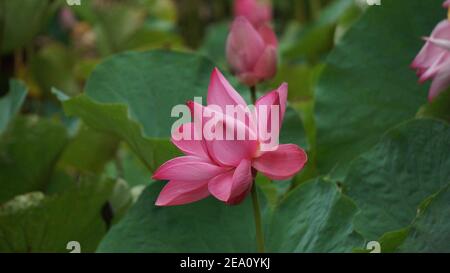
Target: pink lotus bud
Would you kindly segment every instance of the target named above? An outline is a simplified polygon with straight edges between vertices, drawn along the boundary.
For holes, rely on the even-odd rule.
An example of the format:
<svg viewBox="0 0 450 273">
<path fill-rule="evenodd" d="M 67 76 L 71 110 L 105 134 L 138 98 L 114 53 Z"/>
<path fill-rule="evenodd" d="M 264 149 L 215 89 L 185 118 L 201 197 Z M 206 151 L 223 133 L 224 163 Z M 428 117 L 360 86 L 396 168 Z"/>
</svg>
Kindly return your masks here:
<svg viewBox="0 0 450 273">
<path fill-rule="evenodd" d="M 269 79 L 275 76 L 277 68 L 277 48 L 278 44 L 276 36 L 268 24 L 262 25 L 257 31 L 245 17 L 237 17 L 233 23 L 227 40 L 226 49 L 227 60 L 232 70 L 237 76 L 240 81 L 248 86 L 252 86 L 264 80 Z"/>
<path fill-rule="evenodd" d="M 419 77 L 419 82 L 424 82 L 432 78 L 432 83 L 429 92 L 429 100 L 431 101 L 450 86 L 450 23 L 448 20 L 444 20 L 437 25 L 433 31 L 430 37 L 425 38 L 426 42 L 424 46 L 414 60 L 411 67 L 416 70 Z"/>
<path fill-rule="evenodd" d="M 270 1 L 266 0 L 235 0 L 234 5 L 234 13 L 236 18 L 240 16 L 244 17 L 251 22 L 255 28 L 259 28 L 260 26 L 270 22 L 272 19 L 272 9 Z"/>
</svg>

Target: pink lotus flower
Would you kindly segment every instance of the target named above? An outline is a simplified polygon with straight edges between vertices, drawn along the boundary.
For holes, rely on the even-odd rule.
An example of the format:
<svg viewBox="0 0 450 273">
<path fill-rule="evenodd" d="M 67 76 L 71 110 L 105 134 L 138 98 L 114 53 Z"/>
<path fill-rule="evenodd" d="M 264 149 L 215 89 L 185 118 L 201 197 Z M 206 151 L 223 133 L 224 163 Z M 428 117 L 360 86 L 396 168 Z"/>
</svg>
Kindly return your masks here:
<svg viewBox="0 0 450 273">
<path fill-rule="evenodd" d="M 446 90 L 450 85 L 450 22 L 447 20 L 443 20 L 434 29 L 430 37 L 425 38 L 426 42 L 424 46 L 414 60 L 411 66 L 412 68 L 416 69 L 420 82 L 422 83 L 432 78 L 432 83 L 430 88 L 428 97 L 430 101 L 437 97 L 441 92 Z"/>
<path fill-rule="evenodd" d="M 234 5 L 234 13 L 235 17 L 241 17 L 239 16 L 245 17 L 256 29 L 263 25 L 271 22 L 272 18 L 272 8 L 269 0 L 235 0 Z"/>
<path fill-rule="evenodd" d="M 241 82 L 249 86 L 253 86 L 257 83 L 275 76 L 277 68 L 277 48 L 278 44 L 276 36 L 272 29 L 267 24 L 255 29 L 249 21 L 243 17 L 237 17 L 233 23 L 227 40 L 226 49 L 227 60 L 230 65 L 232 70 Z"/>
<path fill-rule="evenodd" d="M 253 185 L 253 179 L 258 171 L 273 180 L 282 180 L 290 178 L 302 169 L 308 159 L 305 151 L 293 144 L 278 145 L 278 148 L 272 151 L 262 151 L 260 147 L 263 144 L 259 134 L 253 131 L 251 126 L 227 115 L 224 119 L 224 126 L 229 126 L 228 121 L 232 121 L 253 136 L 258 135 L 252 140 L 207 140 L 203 137 L 199 140 L 177 140 L 172 134 L 172 142 L 186 155 L 172 159 L 160 166 L 153 176 L 154 180 L 169 180 L 157 198 L 156 205 L 161 206 L 180 205 L 197 201 L 212 195 L 216 198 L 228 204 L 238 204 L 247 196 Z M 233 88 L 217 68 L 212 72 L 207 98 L 207 106 L 199 105 L 193 102 L 187 102 L 195 121 L 195 115 L 202 115 L 208 111 L 213 111 L 213 105 L 225 110 L 227 105 L 233 106 L 248 107 L 244 100 Z M 285 111 L 287 95 L 287 84 L 282 84 L 279 88 L 259 98 L 255 105 L 256 110 L 273 105 L 279 106 L 281 122 Z M 193 122 L 182 125 L 178 132 L 188 131 L 194 134 L 200 129 L 200 134 L 204 134 L 204 128 L 199 128 Z M 258 126 L 266 125 L 267 120 L 257 119 Z M 195 111 L 196 107 L 202 111 Z M 202 126 L 206 126 L 204 122 Z"/>
</svg>

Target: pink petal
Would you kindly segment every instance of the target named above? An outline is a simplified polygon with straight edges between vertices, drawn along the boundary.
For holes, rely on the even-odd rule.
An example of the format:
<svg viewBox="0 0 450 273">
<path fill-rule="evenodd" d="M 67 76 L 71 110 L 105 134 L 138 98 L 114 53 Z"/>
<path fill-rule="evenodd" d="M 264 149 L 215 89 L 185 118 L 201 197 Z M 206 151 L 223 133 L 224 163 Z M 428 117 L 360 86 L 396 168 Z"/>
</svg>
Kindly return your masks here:
<svg viewBox="0 0 450 273">
<path fill-rule="evenodd" d="M 257 100 L 255 103 L 255 107 L 257 108 L 260 106 L 265 105 L 263 106 L 278 105 L 279 103 L 279 94 L 276 89 L 264 95 L 257 99 Z"/>
<path fill-rule="evenodd" d="M 191 101 L 187 101 L 187 105 L 190 109 L 195 129 L 196 130 L 201 132 L 201 137 L 205 144 L 208 136 L 204 133 L 205 124 L 206 125 L 209 123 L 211 119 L 218 120 L 222 121 L 225 117 L 225 115 L 223 111 L 220 107 L 216 105 L 204 106 L 198 103 Z M 217 106 L 220 109 L 216 109 Z"/>
<path fill-rule="evenodd" d="M 230 197 L 227 203 L 231 205 L 240 204 L 246 196 L 250 191 L 253 184 L 253 178 L 251 168 L 251 161 L 247 160 L 243 160 L 236 169 L 233 175 L 233 185 Z"/>
<path fill-rule="evenodd" d="M 227 172 L 219 175 L 211 179 L 208 184 L 208 189 L 211 194 L 215 197 L 221 201 L 226 202 L 229 198 L 231 194 L 233 171 L 229 171 Z"/>
<path fill-rule="evenodd" d="M 419 78 L 419 82 L 422 83 L 429 79 L 434 77 L 440 70 L 445 63 L 449 61 L 448 56 L 450 55 L 446 52 L 442 52 L 436 59 L 435 57 L 435 62 L 430 65 L 429 67 L 420 69 Z"/>
<path fill-rule="evenodd" d="M 266 45 L 270 45 L 277 49 L 278 46 L 278 42 L 277 37 L 275 33 L 271 27 L 267 24 L 265 24 L 258 28 L 258 31 L 264 41 Z"/>
<path fill-rule="evenodd" d="M 214 160 L 223 166 L 237 166 L 241 160 L 246 159 L 250 159 L 256 151 L 257 143 L 256 141 L 236 140 L 213 140 L 208 143 L 208 148 Z"/>
<path fill-rule="evenodd" d="M 245 72 L 237 73 L 236 75 L 240 82 L 246 85 L 247 86 L 254 86 L 258 83 L 260 82 L 260 78 L 252 71 L 249 71 Z"/>
<path fill-rule="evenodd" d="M 436 38 L 430 37 L 426 37 L 425 40 L 435 45 L 436 46 L 448 51 L 450 51 L 450 40 Z"/>
<path fill-rule="evenodd" d="M 258 119 L 258 128 L 267 128 L 270 133 L 272 129 L 271 126 L 271 106 L 279 106 L 279 116 L 280 114 L 279 123 L 279 129 L 281 129 L 282 122 L 284 117 L 287 101 L 287 97 L 288 83 L 283 83 L 277 89 L 272 91 L 261 97 L 256 101 L 255 106 L 258 114 L 259 112 L 260 114 L 262 106 L 265 106 L 269 114 L 265 121 L 263 118 L 262 120 L 261 115 Z M 263 122 L 266 121 L 268 123 L 264 126 Z M 260 131 L 258 131 L 260 138 L 261 136 Z"/>
<path fill-rule="evenodd" d="M 277 53 L 275 47 L 271 46 L 267 46 L 262 54 L 256 63 L 254 68 L 253 71 L 256 76 L 258 79 L 258 81 L 261 81 L 272 78 L 276 75 L 277 67 Z"/>
<path fill-rule="evenodd" d="M 193 122 L 184 124 L 177 130 L 181 134 L 186 131 L 189 132 L 189 139 L 182 138 L 180 139 L 175 139 L 173 135 L 171 140 L 174 145 L 178 147 L 181 151 L 187 155 L 192 155 L 209 160 L 209 156 L 207 152 L 206 143 L 202 140 L 195 140 L 195 136 L 194 132 L 195 128 Z M 201 136 L 201 132 L 199 132 L 199 136 Z"/>
<path fill-rule="evenodd" d="M 431 101 L 435 99 L 440 93 L 446 90 L 450 87 L 450 62 L 448 62 L 439 72 L 433 80 L 430 88 L 428 97 L 429 101 Z"/>
<path fill-rule="evenodd" d="M 247 18 L 254 26 L 258 26 L 267 22 L 270 22 L 272 18 L 272 8 L 269 1 L 248 0 L 235 0 L 234 10 L 234 14 L 236 17 L 243 16 Z"/>
<path fill-rule="evenodd" d="M 279 93 L 275 90 L 261 97 L 256 101 L 255 105 L 257 113 L 258 131 L 258 137 L 260 141 L 265 142 L 269 141 L 268 137 L 270 137 L 265 134 L 272 132 L 272 115 L 274 114 L 272 111 L 272 106 L 279 107 L 278 114 L 279 115 L 278 120 L 278 126 L 274 129 L 279 130 L 281 127 L 281 111 Z"/>
<path fill-rule="evenodd" d="M 170 206 L 181 205 L 198 201 L 207 197 L 210 195 L 208 189 L 208 182 L 191 181 L 175 180 L 170 180 L 164 187 L 160 193 L 157 199 L 155 204 L 158 206 Z"/>
<path fill-rule="evenodd" d="M 217 105 L 221 107 L 223 112 L 225 113 L 226 107 L 228 105 L 234 106 L 239 105 L 245 106 L 247 105 L 245 101 L 239 94 L 230 84 L 219 70 L 215 67 L 211 75 L 208 91 L 207 101 L 208 105 Z"/>
<path fill-rule="evenodd" d="M 450 0 L 446 0 L 443 4 L 444 9 L 445 8 L 449 8 L 450 6 Z"/>
<path fill-rule="evenodd" d="M 205 127 L 210 121 L 213 122 L 212 119 L 218 121 L 217 124 L 223 126 L 226 120 L 230 121 L 227 123 L 231 124 L 235 123 L 240 127 L 236 127 L 243 130 L 247 130 L 244 123 L 240 122 L 239 120 L 235 121 L 235 116 L 227 116 L 227 112 L 220 107 L 216 105 L 212 105 L 204 106 L 198 103 L 191 101 L 187 102 L 187 103 L 194 121 L 194 127 L 199 131 L 201 131 L 202 136 L 204 140 L 208 140 L 208 135 L 205 135 Z M 246 104 L 245 106 L 235 107 L 240 110 L 246 120 L 248 120 L 249 114 L 250 113 Z"/>
<path fill-rule="evenodd" d="M 256 158 L 253 162 L 253 167 L 268 177 L 273 180 L 282 180 L 289 179 L 302 169 L 307 161 L 307 155 L 304 150 L 293 144 L 285 144 L 283 145 L 279 145 L 277 150 L 263 153 L 260 157 Z"/>
<path fill-rule="evenodd" d="M 411 66 L 416 69 L 426 69 L 436 62 L 436 59 L 440 57 L 445 50 L 435 45 L 429 41 L 427 41 L 424 46 L 414 60 Z M 450 40 L 450 22 L 447 20 L 443 20 L 436 26 L 431 35 L 431 38 L 437 39 Z"/>
<path fill-rule="evenodd" d="M 283 83 L 278 87 L 277 91 L 279 95 L 280 104 L 281 116 L 281 120 L 283 121 L 287 105 L 288 89 L 288 85 L 287 83 Z"/>
<path fill-rule="evenodd" d="M 237 17 L 233 22 L 227 41 L 226 47 L 227 59 L 233 71 L 238 74 L 247 72 L 252 70 L 262 54 L 265 48 L 265 43 L 260 35 L 250 23 L 248 20 L 243 17 Z"/>
<path fill-rule="evenodd" d="M 226 171 L 228 169 L 220 167 L 209 162 L 202 158 L 197 157 L 193 156 L 181 156 L 168 161 L 159 167 L 155 173 L 152 178 L 156 180 L 168 180 L 191 181 L 203 181 L 208 180 L 217 175 Z"/>
<path fill-rule="evenodd" d="M 225 115 L 220 112 L 216 111 L 208 106 L 206 107 L 194 102 L 188 102 L 188 106 L 196 119 L 202 118 L 202 135 L 206 144 L 209 157 L 218 165 L 223 166 L 236 166 L 244 159 L 249 159 L 256 153 L 257 145 L 257 138 L 256 134 L 251 128 L 241 121 L 230 116 Z M 211 130 L 222 130 L 216 135 L 222 137 L 219 139 L 215 139 L 205 127 L 214 121 L 207 117 L 207 116 L 217 115 L 218 119 L 217 123 L 211 126 Z M 233 134 L 229 136 L 226 134 L 231 131 Z M 249 118 L 246 115 L 246 120 Z"/>
<path fill-rule="evenodd" d="M 250 192 L 251 190 L 253 185 L 252 180 L 248 180 L 251 182 L 248 187 L 247 190 L 236 196 L 232 198 L 230 198 L 228 202 L 225 202 L 229 205 L 237 205 L 241 203 L 247 196 Z"/>
<path fill-rule="evenodd" d="M 211 157 L 218 165 L 225 166 L 237 166 L 243 159 L 251 159 L 256 153 L 258 143 L 256 135 L 243 123 L 237 120 L 233 120 L 233 124 L 229 121 L 232 119 L 227 119 L 220 124 L 220 127 L 224 126 L 222 139 L 214 139 L 210 140 L 206 139 L 206 143 L 208 150 L 208 152 Z M 234 128 L 234 135 L 227 138 L 226 131 L 233 132 Z M 238 138 L 238 130 L 239 134 L 240 138 Z"/>
<path fill-rule="evenodd" d="M 251 162 L 248 160 L 243 160 L 234 171 L 230 171 L 226 173 L 217 176 L 210 180 L 208 184 L 208 188 L 211 194 L 220 200 L 229 204 L 237 204 L 241 202 L 245 197 L 252 185 L 253 179 L 251 172 Z"/>
</svg>

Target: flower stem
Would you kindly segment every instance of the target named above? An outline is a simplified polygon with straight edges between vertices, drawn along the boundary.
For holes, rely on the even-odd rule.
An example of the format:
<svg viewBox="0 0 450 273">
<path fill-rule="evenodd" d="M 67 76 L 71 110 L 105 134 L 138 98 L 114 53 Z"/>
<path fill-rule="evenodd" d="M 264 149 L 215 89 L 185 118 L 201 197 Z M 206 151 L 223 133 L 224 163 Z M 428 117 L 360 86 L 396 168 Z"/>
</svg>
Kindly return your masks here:
<svg viewBox="0 0 450 273">
<path fill-rule="evenodd" d="M 255 224 L 256 233 L 257 249 L 259 253 L 264 253 L 264 237 L 261 220 L 261 216 L 260 209 L 257 192 L 255 183 L 254 179 L 251 192 L 253 208 Z"/>
<path fill-rule="evenodd" d="M 256 236 L 257 246 L 257 251 L 260 253 L 264 253 L 264 237 L 262 225 L 261 220 L 260 206 L 259 204 L 255 178 L 256 175 L 254 175 L 252 186 L 251 194 L 252 198 L 253 211 L 255 223 Z M 252 102 L 254 105 L 256 101 L 256 86 L 251 86 L 250 90 Z"/>
<path fill-rule="evenodd" d="M 256 86 L 251 86 L 250 89 L 251 99 L 253 104 L 255 104 L 256 100 Z"/>
</svg>

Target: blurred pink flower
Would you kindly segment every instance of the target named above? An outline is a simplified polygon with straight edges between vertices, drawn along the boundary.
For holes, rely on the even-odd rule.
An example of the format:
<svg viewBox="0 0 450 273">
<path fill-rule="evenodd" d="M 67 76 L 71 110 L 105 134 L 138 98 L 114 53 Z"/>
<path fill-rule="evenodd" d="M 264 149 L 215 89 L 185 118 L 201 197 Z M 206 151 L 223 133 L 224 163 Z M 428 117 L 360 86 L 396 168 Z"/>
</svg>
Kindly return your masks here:
<svg viewBox="0 0 450 273">
<path fill-rule="evenodd" d="M 74 14 L 71 9 L 67 7 L 64 7 L 60 10 L 59 15 L 59 21 L 61 25 L 64 29 L 70 30 L 76 25 L 77 21 L 77 20 Z"/>
<path fill-rule="evenodd" d="M 257 83 L 275 76 L 277 68 L 277 50 L 278 44 L 276 36 L 270 26 L 266 24 L 256 29 L 252 25 L 248 20 L 243 17 L 237 17 L 234 21 L 227 39 L 226 50 L 227 59 L 233 71 L 241 82 L 249 86 L 253 86 Z"/>
<path fill-rule="evenodd" d="M 450 7 L 450 0 L 446 0 L 443 4 L 443 7 L 448 8 Z"/>
<path fill-rule="evenodd" d="M 434 29 L 430 37 L 423 38 L 426 40 L 425 46 L 421 50 L 412 63 L 411 67 L 416 70 L 419 77 L 419 82 L 422 83 L 432 78 L 432 83 L 430 88 L 428 97 L 430 101 L 437 97 L 440 93 L 450 87 L 450 21 L 446 20 L 442 20 Z"/>
<path fill-rule="evenodd" d="M 235 0 L 234 5 L 234 14 L 236 18 L 241 16 L 246 18 L 256 29 L 263 25 L 271 22 L 272 18 L 272 9 L 270 1 L 266 0 Z"/>
<path fill-rule="evenodd" d="M 165 206 L 180 205 L 197 201 L 212 195 L 216 198 L 230 205 L 239 204 L 247 196 L 253 185 L 253 179 L 258 171 L 273 180 L 283 180 L 291 177 L 301 170 L 307 161 L 307 153 L 295 144 L 282 144 L 272 151 L 265 151 L 261 150 L 262 141 L 259 134 L 254 132 L 250 126 L 232 116 L 224 116 L 220 123 L 221 126 L 229 126 L 229 121 L 243 127 L 248 134 L 257 135 L 254 139 L 248 138 L 241 140 L 207 140 L 203 137 L 199 140 L 176 139 L 172 133 L 172 141 L 185 155 L 168 161 L 158 168 L 152 179 L 159 180 L 169 180 L 161 192 L 156 202 L 157 206 Z M 205 112 L 215 112 L 213 106 L 225 109 L 227 105 L 248 108 L 244 100 L 227 81 L 217 68 L 212 73 L 207 96 L 207 106 L 203 106 L 194 102 L 188 102 L 192 118 L 205 117 Z M 287 92 L 287 84 L 282 84 L 279 88 L 259 98 L 255 105 L 256 111 L 271 105 L 279 106 L 279 117 L 282 122 L 286 106 Z M 178 131 L 204 134 L 205 122 L 200 129 L 192 121 L 181 126 Z M 258 119 L 256 122 L 261 124 L 269 120 Z"/>
</svg>

